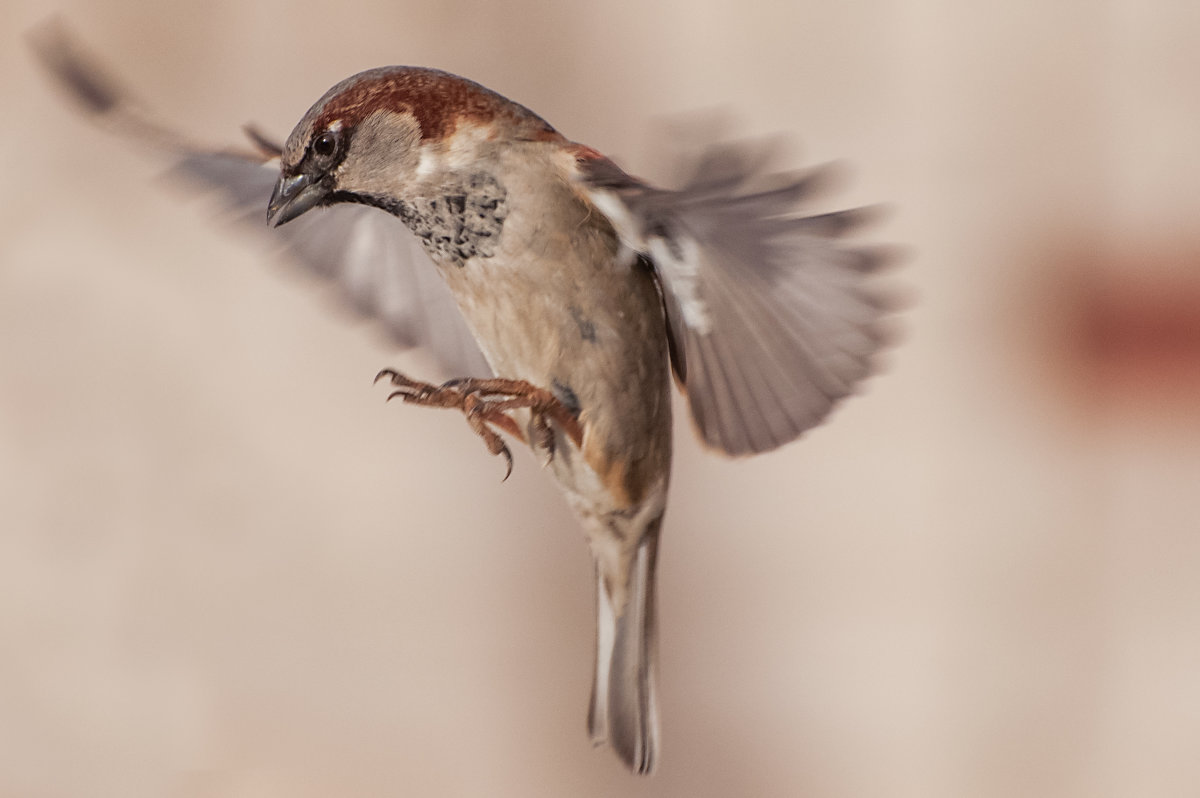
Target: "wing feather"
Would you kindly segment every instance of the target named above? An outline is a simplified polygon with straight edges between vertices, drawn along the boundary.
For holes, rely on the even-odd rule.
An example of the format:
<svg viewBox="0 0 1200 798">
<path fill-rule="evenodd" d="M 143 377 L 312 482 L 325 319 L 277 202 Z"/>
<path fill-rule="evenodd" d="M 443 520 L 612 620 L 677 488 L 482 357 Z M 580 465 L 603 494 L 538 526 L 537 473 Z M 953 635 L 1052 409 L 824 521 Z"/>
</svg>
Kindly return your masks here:
<svg viewBox="0 0 1200 798">
<path fill-rule="evenodd" d="M 616 225 L 625 244 L 649 260 L 659 281 L 677 377 L 687 395 L 693 419 L 705 443 L 735 456 L 769 450 L 793 440 L 818 423 L 873 370 L 877 354 L 887 341 L 881 321 L 891 306 L 867 280 L 887 259 L 886 251 L 848 245 L 839 240 L 876 215 L 876 208 L 862 208 L 807 215 L 797 213 L 797 206 L 828 183 L 829 170 L 769 179 L 763 173 L 770 155 L 763 146 L 722 145 L 700 155 L 690 170 L 691 180 L 679 191 L 658 190 L 627 175 L 605 158 L 579 160 L 588 190 L 605 194 L 601 203 L 609 208 L 615 196 L 629 217 Z"/>
<path fill-rule="evenodd" d="M 264 212 L 278 173 L 277 167 L 241 156 L 222 153 L 192 151 L 177 164 L 172 174 L 216 192 L 234 219 L 281 246 L 287 261 L 332 284 L 347 307 L 380 324 L 399 348 L 422 347 L 432 354 L 447 377 L 488 377 L 492 374 L 449 289 L 415 236 L 400 220 L 380 210 L 365 206 L 342 204 L 310 212 L 280 228 L 268 228 Z"/>
<path fill-rule="evenodd" d="M 62 24 L 53 20 L 29 36 L 33 50 L 52 77 L 98 123 L 164 157 L 171 166 L 170 174 L 217 196 L 229 220 L 260 233 L 264 240 L 279 247 L 288 261 L 333 285 L 345 305 L 380 324 L 398 346 L 428 348 L 448 377 L 486 377 L 492 374 L 449 290 L 415 237 L 398 219 L 374 207 L 341 205 L 310 213 L 281 228 L 268 228 L 265 211 L 278 174 L 278 147 L 253 128 L 246 131 L 254 148 L 244 152 L 206 147 L 159 123 L 132 103 L 129 94 L 68 33 Z"/>
</svg>

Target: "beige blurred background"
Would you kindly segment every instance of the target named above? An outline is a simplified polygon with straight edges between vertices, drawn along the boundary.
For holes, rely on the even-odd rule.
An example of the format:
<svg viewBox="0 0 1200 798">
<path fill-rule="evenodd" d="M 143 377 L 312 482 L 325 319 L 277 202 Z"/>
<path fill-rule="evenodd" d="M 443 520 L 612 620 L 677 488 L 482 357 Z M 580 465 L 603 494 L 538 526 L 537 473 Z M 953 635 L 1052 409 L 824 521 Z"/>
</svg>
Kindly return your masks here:
<svg viewBox="0 0 1200 798">
<path fill-rule="evenodd" d="M 0 794 L 1 798 L 371 796 L 1179 796 L 1200 794 L 1200 400 L 1200 5 L 1193 0 L 793 2 L 211 2 L 201 5 L 10 0 L 0 10 L 0 166 Z M 20 37 L 56 9 L 164 115 L 206 140 L 235 143 L 246 120 L 282 136 L 327 86 L 360 69 L 393 62 L 437 66 L 481 80 L 647 177 L 662 177 L 654 134 L 663 115 L 715 106 L 734 108 L 747 134 L 795 131 L 797 164 L 846 159 L 850 178 L 837 203 L 893 202 L 896 211 L 873 237 L 912 246 L 910 262 L 894 277 L 918 298 L 886 374 L 802 443 L 748 462 L 705 456 L 683 424 L 661 568 L 663 759 L 653 780 L 637 780 L 587 743 L 583 724 L 592 650 L 591 564 L 575 525 L 551 481 L 522 453 L 509 483 L 458 417 L 386 404 L 369 380 L 382 365 L 427 369 L 420 356 L 397 356 L 370 330 L 331 312 L 329 300 L 205 217 L 204 208 L 154 184 L 159 168 L 73 114 L 36 70 Z"/>
</svg>

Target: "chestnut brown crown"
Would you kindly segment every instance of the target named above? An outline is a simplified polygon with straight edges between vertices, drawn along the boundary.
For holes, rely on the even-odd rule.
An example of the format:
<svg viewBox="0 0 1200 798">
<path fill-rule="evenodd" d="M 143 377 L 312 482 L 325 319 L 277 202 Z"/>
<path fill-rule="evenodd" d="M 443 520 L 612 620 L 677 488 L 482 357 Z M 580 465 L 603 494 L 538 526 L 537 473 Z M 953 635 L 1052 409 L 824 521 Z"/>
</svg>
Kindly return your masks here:
<svg viewBox="0 0 1200 798">
<path fill-rule="evenodd" d="M 364 71 L 335 85 L 312 106 L 289 136 L 281 154 L 281 178 L 269 205 L 268 218 L 276 227 L 314 207 L 341 201 L 354 201 L 386 207 L 397 187 L 416 175 L 422 147 L 443 147 L 465 127 L 485 128 L 488 138 L 556 142 L 566 141 L 551 125 L 530 110 L 474 82 L 439 70 L 393 65 Z"/>
</svg>

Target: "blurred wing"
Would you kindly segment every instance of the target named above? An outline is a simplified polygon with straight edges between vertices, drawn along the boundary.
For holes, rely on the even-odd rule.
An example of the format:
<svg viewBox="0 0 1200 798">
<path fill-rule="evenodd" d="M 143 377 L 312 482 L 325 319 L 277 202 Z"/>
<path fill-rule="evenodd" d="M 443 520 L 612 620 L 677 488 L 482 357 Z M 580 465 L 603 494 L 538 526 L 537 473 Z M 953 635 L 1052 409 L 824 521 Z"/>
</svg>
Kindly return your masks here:
<svg viewBox="0 0 1200 798">
<path fill-rule="evenodd" d="M 585 178 L 598 205 L 607 211 L 619 202 L 616 226 L 624 242 L 649 260 L 658 278 L 670 334 L 673 365 L 689 401 L 692 416 L 705 443 L 734 456 L 770 450 L 791 441 L 818 423 L 873 370 L 873 358 L 886 340 L 880 323 L 888 304 L 868 290 L 866 276 L 887 260 L 882 253 L 844 245 L 838 238 L 872 214 L 866 208 L 812 216 L 797 216 L 794 207 L 815 190 L 822 174 L 788 178 L 771 189 L 747 191 L 766 161 L 762 148 L 739 146 L 709 149 L 695 164 L 688 184 L 678 192 L 655 189 L 629 177 L 605 159 L 580 159 Z"/>
<path fill-rule="evenodd" d="M 287 259 L 302 266 L 308 272 L 334 284 L 345 303 L 358 313 L 382 324 L 394 342 L 402 347 L 423 347 L 432 353 L 447 377 L 488 377 L 493 376 L 451 293 L 416 237 L 396 217 L 369 206 L 342 204 L 310 212 L 276 229 L 267 226 L 265 209 L 279 172 L 274 162 L 261 163 L 237 154 L 192 151 L 184 154 L 171 173 L 216 191 L 238 222 L 283 245 Z"/>
<path fill-rule="evenodd" d="M 215 193 L 234 219 L 261 233 L 265 241 L 282 245 L 288 259 L 336 286 L 345 303 L 363 315 L 380 322 L 399 346 L 428 348 L 449 377 L 492 375 L 450 292 L 419 243 L 401 221 L 384 212 L 364 206 L 341 205 L 313 211 L 280 228 L 271 229 L 266 223 L 266 208 L 278 174 L 278 148 L 252 129 L 247 131 L 259 152 L 247 153 L 214 150 L 194 144 L 175 131 L 160 126 L 135 108 L 128 95 L 85 53 L 58 22 L 47 23 L 29 37 L 36 54 L 55 80 L 98 122 L 163 153 L 173 165 L 172 174 Z"/>
</svg>

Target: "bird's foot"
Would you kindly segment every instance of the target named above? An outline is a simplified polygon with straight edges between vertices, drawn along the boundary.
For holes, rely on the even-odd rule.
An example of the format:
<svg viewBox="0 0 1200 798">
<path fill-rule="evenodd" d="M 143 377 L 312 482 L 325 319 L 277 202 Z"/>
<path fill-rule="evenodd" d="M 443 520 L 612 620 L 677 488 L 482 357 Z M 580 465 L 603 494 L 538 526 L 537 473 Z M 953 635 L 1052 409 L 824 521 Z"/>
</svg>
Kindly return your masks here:
<svg viewBox="0 0 1200 798">
<path fill-rule="evenodd" d="M 492 426 L 548 453 L 552 460 L 554 451 L 554 432 L 550 425 L 551 420 L 579 447 L 582 439 L 582 431 L 577 416 L 551 392 L 523 380 L 496 378 L 460 378 L 438 385 L 413 380 L 393 369 L 384 369 L 376 375 L 375 382 L 387 378 L 395 390 L 388 396 L 388 400 L 400 397 L 404 402 L 423 406 L 460 409 L 472 430 L 482 438 L 491 454 L 504 457 L 506 464 L 505 481 L 512 472 L 513 462 L 511 451 Z M 531 432 L 537 438 L 530 442 L 520 427 L 508 414 L 518 409 L 529 409 L 532 419 Z"/>
</svg>

